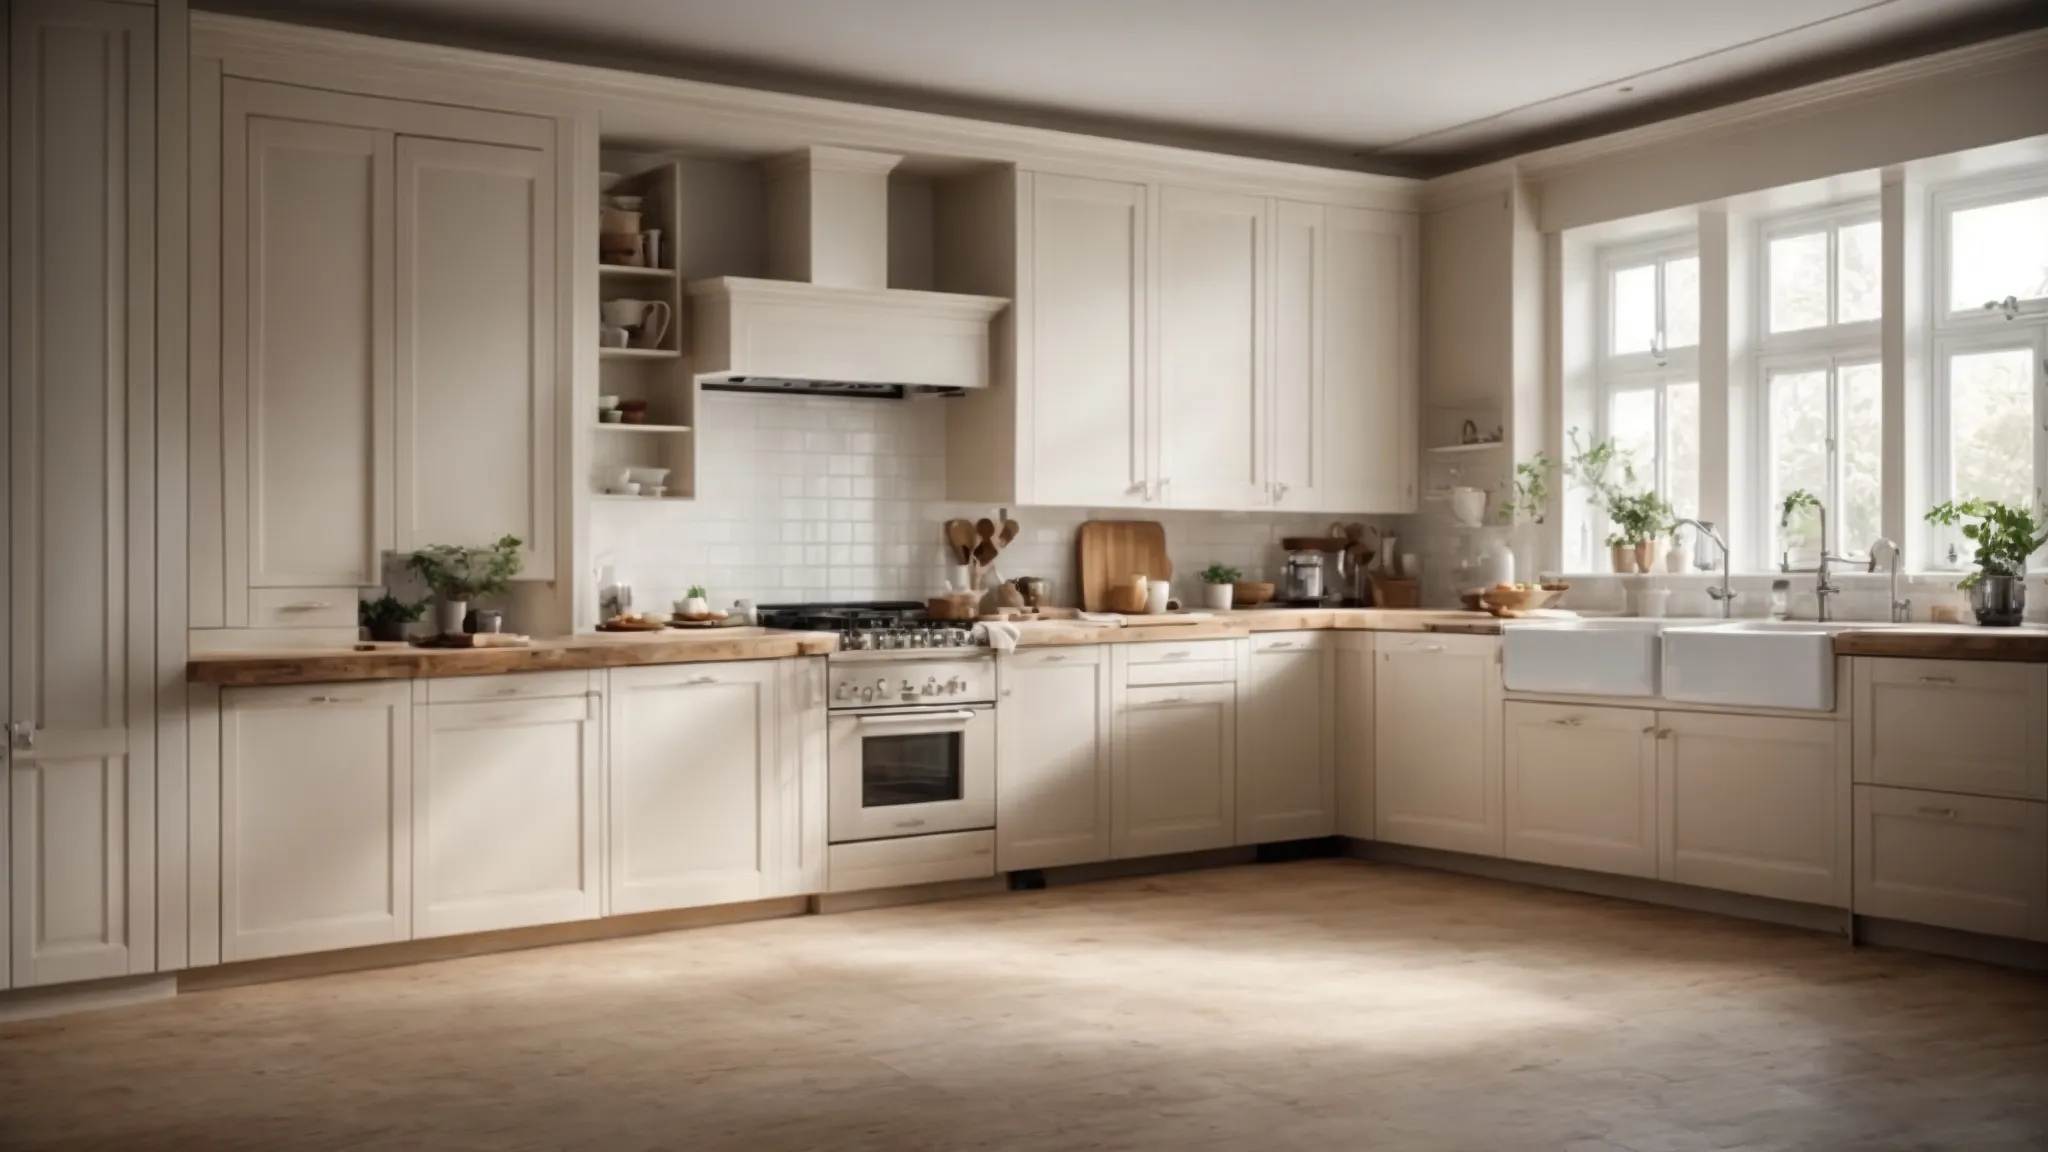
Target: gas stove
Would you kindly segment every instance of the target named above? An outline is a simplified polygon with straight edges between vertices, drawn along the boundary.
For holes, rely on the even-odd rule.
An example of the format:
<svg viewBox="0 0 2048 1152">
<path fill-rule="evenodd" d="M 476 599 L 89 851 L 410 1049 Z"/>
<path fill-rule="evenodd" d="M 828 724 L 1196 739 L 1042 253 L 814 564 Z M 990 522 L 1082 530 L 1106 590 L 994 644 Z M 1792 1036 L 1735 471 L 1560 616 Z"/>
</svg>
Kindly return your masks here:
<svg viewBox="0 0 2048 1152">
<path fill-rule="evenodd" d="M 840 641 L 839 657 L 861 655 L 950 653 L 970 656 L 986 651 L 986 639 L 978 639 L 970 623 L 930 620 L 922 602 L 869 602 L 793 604 L 764 606 L 760 610 L 760 624 L 769 628 L 838 633 Z"/>
</svg>

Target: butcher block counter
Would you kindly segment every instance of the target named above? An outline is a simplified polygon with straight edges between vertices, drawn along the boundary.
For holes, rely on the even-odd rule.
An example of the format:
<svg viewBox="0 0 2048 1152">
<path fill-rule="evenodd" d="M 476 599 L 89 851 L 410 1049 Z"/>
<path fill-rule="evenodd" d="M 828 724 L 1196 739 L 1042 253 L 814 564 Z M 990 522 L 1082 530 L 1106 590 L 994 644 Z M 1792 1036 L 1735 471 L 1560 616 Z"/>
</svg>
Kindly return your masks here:
<svg viewBox="0 0 2048 1152">
<path fill-rule="evenodd" d="M 837 636 L 831 633 L 780 631 L 746 626 L 687 632 L 592 634 L 538 641 L 527 647 L 463 649 L 381 648 L 371 651 L 336 649 L 225 653 L 196 657 L 188 663 L 187 681 L 235 687 L 330 682 L 448 677 L 722 661 L 773 659 L 827 654 L 837 650 Z"/>
<path fill-rule="evenodd" d="M 1486 613 L 1451 610 L 1254 608 L 1211 613 L 1194 612 L 1186 623 L 1146 623 L 1120 627 L 1089 624 L 1074 620 L 1054 620 L 1018 623 L 1020 647 L 1160 642 L 1242 637 L 1261 632 L 1335 630 L 1358 631 L 1437 632 L 1494 635 L 1500 633 L 1502 621 Z"/>
<path fill-rule="evenodd" d="M 1841 631 L 1833 640 L 1837 656 L 1854 656 L 2048 663 L 2048 628 L 2036 625 L 2008 628 L 1989 628 L 1970 625 L 1920 624 Z"/>
</svg>

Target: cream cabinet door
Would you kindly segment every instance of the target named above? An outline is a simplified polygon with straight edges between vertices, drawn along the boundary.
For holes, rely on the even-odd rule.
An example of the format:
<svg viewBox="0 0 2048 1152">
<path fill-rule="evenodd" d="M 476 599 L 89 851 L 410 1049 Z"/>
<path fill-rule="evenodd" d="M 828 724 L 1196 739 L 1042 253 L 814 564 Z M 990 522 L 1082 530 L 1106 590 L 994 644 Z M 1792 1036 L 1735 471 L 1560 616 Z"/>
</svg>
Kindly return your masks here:
<svg viewBox="0 0 2048 1152">
<path fill-rule="evenodd" d="M 2048 940 L 2048 805 L 2036 802 L 1858 785 L 1855 791 L 1855 866 L 1854 909 L 1858 913 L 1993 935 Z"/>
<path fill-rule="evenodd" d="M 229 79 L 223 88 L 222 351 L 227 567 L 231 605 L 239 576 L 248 588 L 295 587 L 349 588 L 382 584 L 381 555 L 393 547 L 393 388 L 394 138 L 389 132 L 264 115 L 267 87 Z"/>
<path fill-rule="evenodd" d="M 1195 851 L 1232 846 L 1234 837 L 1235 685 L 1224 683 L 1127 688 L 1118 714 L 1119 732 L 1113 763 L 1113 856 L 1119 859 Z"/>
<path fill-rule="evenodd" d="M 412 936 L 412 710 L 410 681 L 227 689 L 221 700 L 221 960 L 229 962 L 403 941 Z"/>
<path fill-rule="evenodd" d="M 1197 191 L 1167 186 L 1159 190 L 1157 381 L 1159 483 L 1167 506 L 1202 509 L 1248 509 L 1270 503 L 1264 486 L 1269 429 L 1266 410 L 1267 202 L 1259 197 Z"/>
<path fill-rule="evenodd" d="M 1653 879 L 1658 875 L 1656 714 L 1649 710 L 1569 706 L 1508 702 L 1504 714 L 1504 854 L 1510 859 Z"/>
<path fill-rule="evenodd" d="M 1344 442 L 1324 433 L 1327 239 L 1326 210 L 1322 205 L 1280 200 L 1270 207 L 1269 279 L 1270 309 L 1268 356 L 1270 367 L 1263 407 L 1268 429 L 1264 493 L 1275 507 L 1299 510 L 1321 510 L 1327 507 L 1321 483 L 1330 470 L 1324 443 L 1341 450 Z"/>
<path fill-rule="evenodd" d="M 778 680 L 775 661 L 676 665 L 612 670 L 607 695 L 609 754 L 609 913 L 620 914 L 752 900 L 770 892 L 779 845 L 769 842 L 781 825 L 774 815 L 783 784 L 778 747 Z"/>
<path fill-rule="evenodd" d="M 1497 639 L 1489 637 L 1383 634 L 1376 638 L 1378 657 L 1375 672 L 1375 782 L 1377 839 L 1394 843 L 1493 856 L 1502 853 L 1501 707 Z"/>
<path fill-rule="evenodd" d="M 496 703 L 424 705 L 413 709 L 413 935 L 427 937 L 588 919 L 601 915 L 600 848 L 601 702 L 592 695 Z"/>
<path fill-rule="evenodd" d="M 1968 661 L 1859 658 L 1853 662 L 1856 780 L 1861 783 L 2042 800 L 2048 798 L 2048 665 Z"/>
<path fill-rule="evenodd" d="M 1032 504 L 1088 507 L 1143 506 L 1153 497 L 1150 432 L 1153 413 L 1148 384 L 1147 342 L 1149 297 L 1147 188 L 1140 184 L 1032 174 L 1020 281 L 1029 301 L 1028 331 L 1019 332 L 1020 354 L 1019 423 L 1024 430 L 1021 490 Z"/>
<path fill-rule="evenodd" d="M 154 313 L 154 13 L 149 9 L 92 0 L 15 0 L 7 17 L 7 185 L 6 394 L 0 436 L 6 457 L 5 625 L 8 770 L 0 829 L 6 850 L 9 961 L 0 961 L 0 986 L 24 987 L 145 972 L 154 969 L 155 744 Z"/>
<path fill-rule="evenodd" d="M 1320 632 L 1258 634 L 1250 638 L 1245 675 L 1241 679 L 1237 721 L 1236 840 L 1241 846 L 1335 835 L 1337 801 L 1335 771 L 1332 652 Z"/>
<path fill-rule="evenodd" d="M 1000 657 L 996 727 L 996 866 L 1001 872 L 1105 861 L 1111 856 L 1112 664 L 1105 646 L 1024 650 Z"/>
<path fill-rule="evenodd" d="M 1818 905 L 1849 907 L 1850 885 L 1848 756 L 1839 745 L 1837 721 L 1660 712 L 1658 716 L 1660 829 L 1658 879 Z"/>
<path fill-rule="evenodd" d="M 396 546 L 404 552 L 435 543 L 483 545 L 510 534 L 525 542 L 522 578 L 549 578 L 554 574 L 556 384 L 554 338 L 556 305 L 554 159 L 543 150 L 402 136 L 396 142 Z"/>
<path fill-rule="evenodd" d="M 1419 424 L 1418 305 L 1420 294 L 1417 221 L 1413 215 L 1331 206 L 1324 227 L 1325 260 L 1320 405 L 1315 428 L 1322 437 L 1321 471 L 1313 477 L 1315 491 L 1306 507 L 1332 512 L 1403 513 L 1416 510 Z"/>
<path fill-rule="evenodd" d="M 1376 651 L 1373 632 L 1338 632 L 1333 638 L 1333 708 L 1335 716 L 1335 753 L 1337 793 L 1337 833 L 1348 838 L 1363 840 L 1375 839 L 1375 719 L 1374 694 Z"/>
</svg>

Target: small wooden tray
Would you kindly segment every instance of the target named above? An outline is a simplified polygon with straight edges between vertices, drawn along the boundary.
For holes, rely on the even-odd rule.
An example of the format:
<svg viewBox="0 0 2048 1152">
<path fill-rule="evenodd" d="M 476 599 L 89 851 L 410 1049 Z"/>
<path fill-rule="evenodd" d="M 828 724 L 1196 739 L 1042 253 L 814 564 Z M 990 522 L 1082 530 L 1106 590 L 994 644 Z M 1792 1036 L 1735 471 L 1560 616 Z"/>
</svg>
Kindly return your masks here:
<svg viewBox="0 0 2048 1152">
<path fill-rule="evenodd" d="M 629 621 L 617 618 L 598 624 L 597 631 L 619 633 L 643 633 L 664 631 L 668 626 L 659 621 Z"/>
<path fill-rule="evenodd" d="M 474 649 L 526 647 L 532 644 L 531 638 L 525 635 L 510 633 L 458 633 L 424 638 L 415 642 L 417 647 L 445 649 Z"/>
<path fill-rule="evenodd" d="M 677 617 L 669 619 L 666 623 L 666 628 L 679 629 L 701 629 L 723 627 L 723 616 L 717 617 L 695 620 Z"/>
</svg>

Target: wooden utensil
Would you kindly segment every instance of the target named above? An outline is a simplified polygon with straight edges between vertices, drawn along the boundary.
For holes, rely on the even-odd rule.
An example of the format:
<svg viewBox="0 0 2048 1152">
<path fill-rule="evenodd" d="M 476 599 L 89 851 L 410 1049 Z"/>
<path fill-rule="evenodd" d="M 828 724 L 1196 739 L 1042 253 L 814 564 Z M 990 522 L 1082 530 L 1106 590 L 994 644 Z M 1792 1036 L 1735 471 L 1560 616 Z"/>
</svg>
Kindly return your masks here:
<svg viewBox="0 0 2048 1152">
<path fill-rule="evenodd" d="M 1006 519 L 1002 521 L 996 540 L 998 550 L 1005 548 L 1017 538 L 1021 531 L 1021 526 L 1015 519 Z"/>
<path fill-rule="evenodd" d="M 954 519 L 946 522 L 945 527 L 946 537 L 954 552 L 956 563 L 964 565 L 972 560 L 977 542 L 975 524 L 963 519 Z"/>
<path fill-rule="evenodd" d="M 975 523 L 975 530 L 980 539 L 974 548 L 973 557 L 976 561 L 984 566 L 992 564 L 999 554 L 999 546 L 993 541 L 998 530 L 996 524 L 988 518 L 982 518 Z"/>
<path fill-rule="evenodd" d="M 1077 564 L 1083 609 L 1093 612 L 1117 611 L 1110 606 L 1111 588 L 1129 583 L 1133 575 L 1145 575 L 1148 579 L 1171 580 L 1174 568 L 1167 553 L 1164 526 L 1155 521 L 1089 521 L 1080 526 L 1076 536 Z"/>
</svg>

